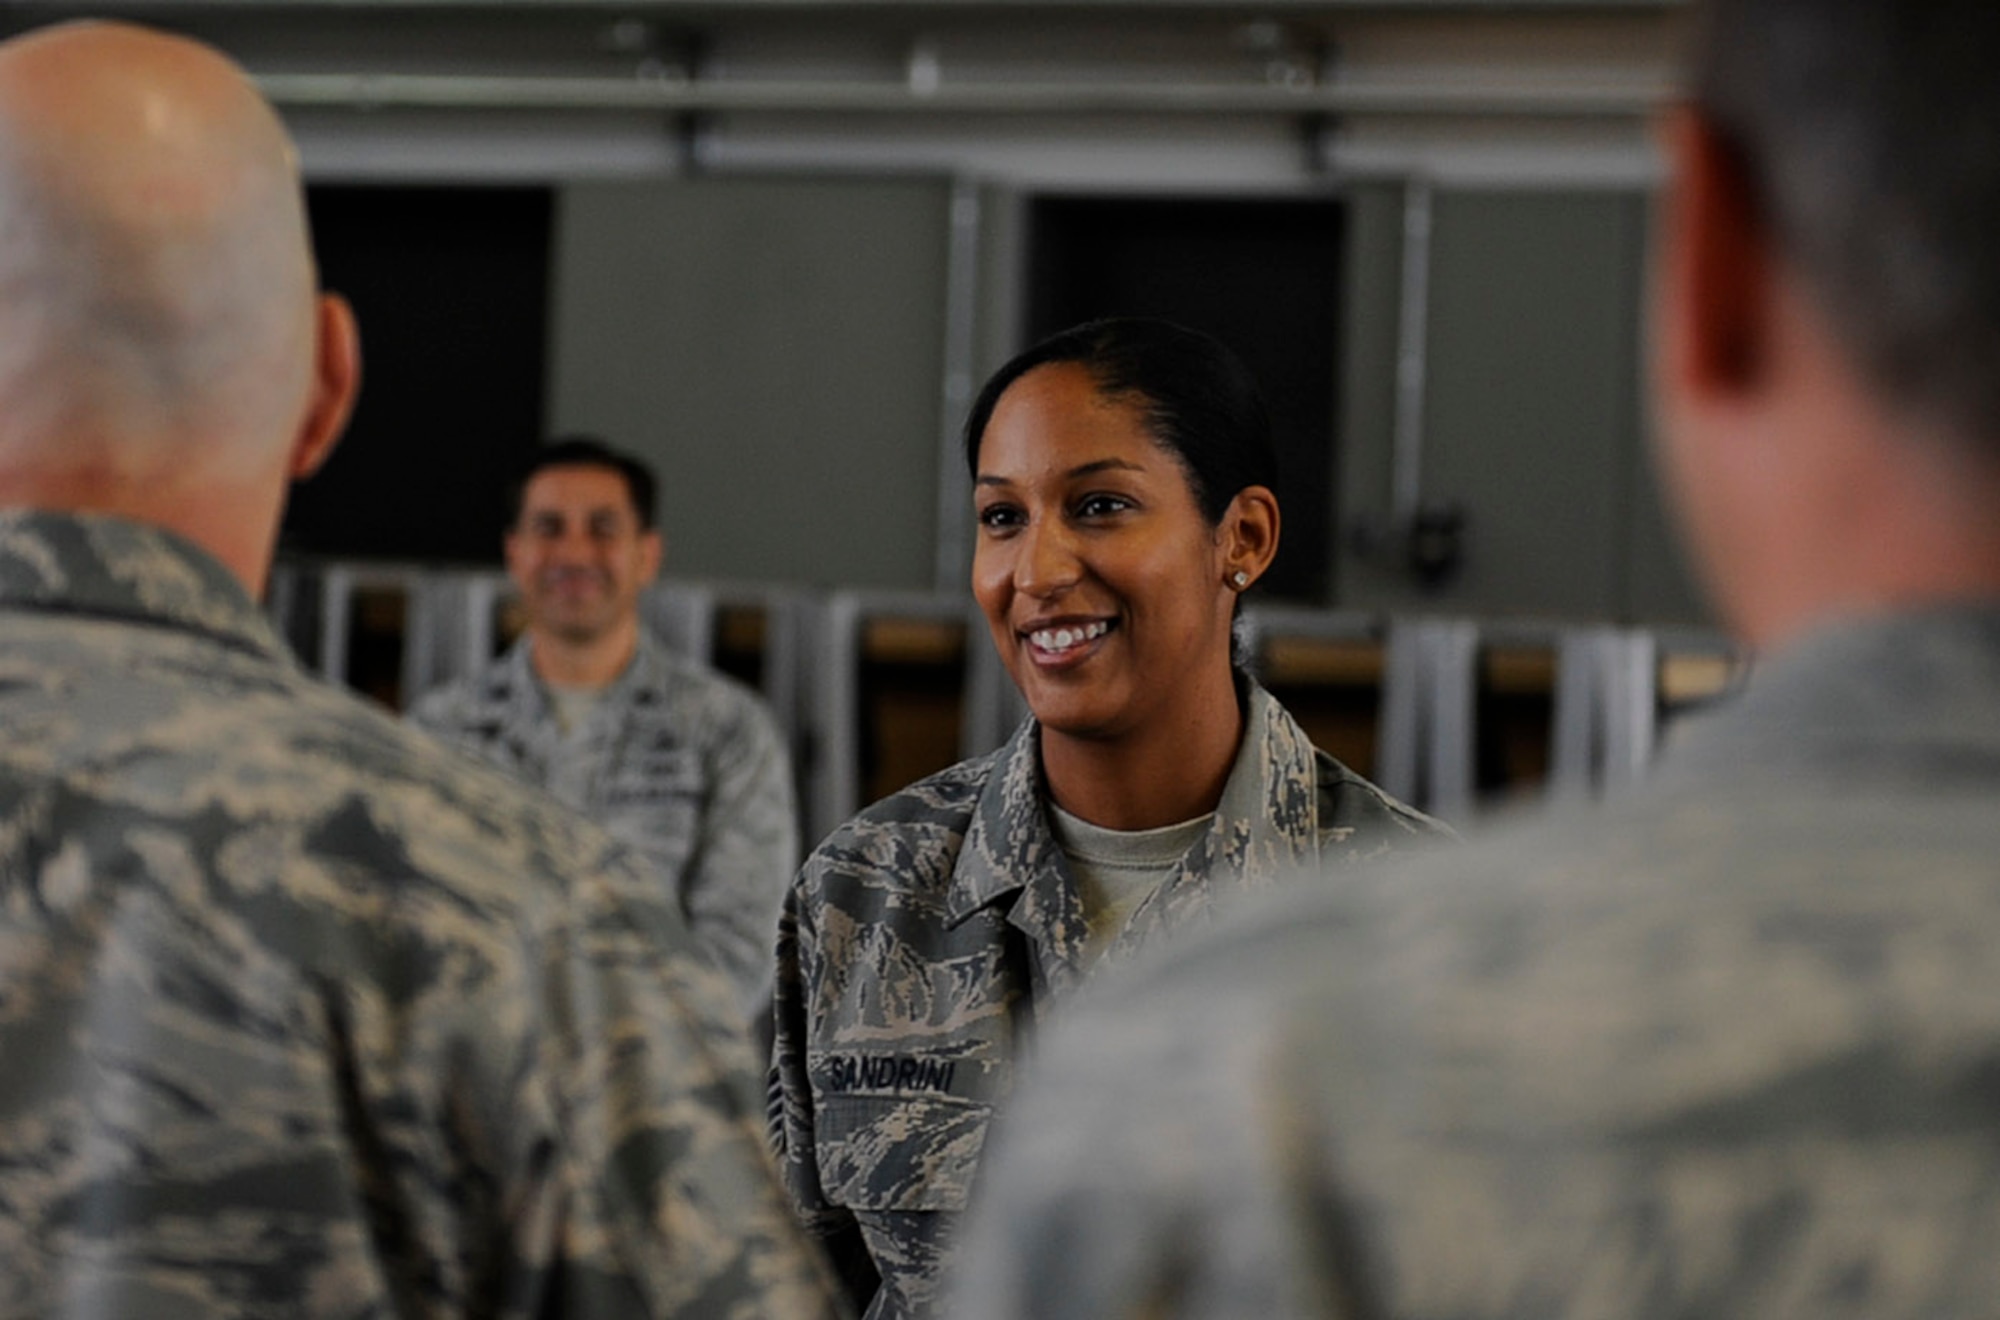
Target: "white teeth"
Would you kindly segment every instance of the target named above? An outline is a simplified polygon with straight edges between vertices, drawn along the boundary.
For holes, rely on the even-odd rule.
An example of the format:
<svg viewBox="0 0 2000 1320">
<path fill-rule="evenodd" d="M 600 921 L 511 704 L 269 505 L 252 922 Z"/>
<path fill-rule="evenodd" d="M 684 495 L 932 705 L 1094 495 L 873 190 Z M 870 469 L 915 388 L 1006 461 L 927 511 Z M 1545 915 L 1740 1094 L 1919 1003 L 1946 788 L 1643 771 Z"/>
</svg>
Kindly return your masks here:
<svg viewBox="0 0 2000 1320">
<path fill-rule="evenodd" d="M 1029 634 L 1031 643 L 1042 651 L 1060 652 L 1102 636 L 1108 631 L 1108 623 L 1098 621 L 1076 628 L 1041 629 Z"/>
</svg>

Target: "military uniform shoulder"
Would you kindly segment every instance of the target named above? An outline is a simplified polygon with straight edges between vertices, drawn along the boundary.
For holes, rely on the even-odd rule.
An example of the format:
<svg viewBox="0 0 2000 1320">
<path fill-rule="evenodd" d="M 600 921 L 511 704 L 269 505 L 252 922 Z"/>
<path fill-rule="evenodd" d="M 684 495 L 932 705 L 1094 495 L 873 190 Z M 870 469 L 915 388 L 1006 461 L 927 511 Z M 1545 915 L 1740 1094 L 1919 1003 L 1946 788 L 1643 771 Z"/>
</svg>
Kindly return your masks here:
<svg viewBox="0 0 2000 1320">
<path fill-rule="evenodd" d="M 258 840 L 253 852 L 310 889 L 332 876 L 394 909 L 436 940 L 511 928 L 524 915 L 559 923 L 582 889 L 642 889 L 642 872 L 621 848 L 587 822 L 351 692 L 307 673 L 287 656 L 238 649 L 210 637 L 168 629 L 90 620 L 86 635 L 69 618 L 30 619 L 13 671 L 25 680 L 7 694 L 18 710 L 59 705 L 63 718 L 33 720 L 0 746 L 0 774 L 23 770 L 40 739 L 44 764 L 31 772 L 46 779 L 52 765 L 102 764 L 106 748 L 126 749 L 87 792 L 106 792 L 113 775 L 167 773 L 137 767 L 170 766 L 171 793 L 149 793 L 147 810 L 173 828 L 198 821 L 202 833 Z M 98 814 L 77 826 L 79 835 L 116 842 L 118 819 Z M 239 880 L 234 860 L 219 873 L 228 884 Z"/>
<path fill-rule="evenodd" d="M 973 808 L 992 775 L 997 772 L 1004 749 L 960 762 L 916 781 L 866 807 L 832 836 L 847 830 L 891 828 L 900 825 L 949 825 L 962 831 L 969 822 Z"/>
<path fill-rule="evenodd" d="M 507 702 L 512 687 L 511 670 L 506 656 L 490 661 L 477 675 L 455 679 L 426 691 L 411 702 L 405 712 L 406 718 L 423 727 L 450 727 L 474 718 L 491 707 Z"/>
<path fill-rule="evenodd" d="M 643 933 L 652 948 L 673 953 L 692 945 L 676 901 L 632 848 L 589 819 L 513 775 L 396 718 L 388 711 L 316 679 L 307 679 L 293 718 L 294 739 L 310 742 L 321 769 L 300 768 L 299 815 L 315 823 L 305 834 L 309 851 L 391 880 L 391 902 L 408 902 L 412 920 L 469 932 L 476 928 L 518 935 L 608 922 Z M 730 995 L 705 960 L 673 957 L 675 982 L 703 982 L 703 994 L 725 1004 Z"/>
<path fill-rule="evenodd" d="M 656 651 L 656 662 L 660 672 L 666 675 L 670 684 L 683 685 L 700 692 L 722 692 L 753 698 L 757 696 L 755 690 L 745 683 L 705 662 L 666 649 L 663 645 Z"/>
<path fill-rule="evenodd" d="M 492 848 L 521 873 L 565 877 L 615 864 L 623 850 L 596 827 L 510 775 L 395 718 L 391 713 L 317 680 L 310 680 L 291 716 L 296 737 L 313 741 L 323 752 L 333 750 L 357 771 L 353 781 L 343 786 L 328 779 L 326 793 L 350 792 L 368 801 L 370 814 L 415 845 L 451 837 L 458 855 L 482 854 Z"/>
<path fill-rule="evenodd" d="M 774 724 L 768 703 L 756 689 L 736 678 L 698 661 L 663 650 L 657 656 L 659 674 L 665 678 L 661 695 L 678 707 L 700 711 L 717 722 L 753 721 Z"/>
<path fill-rule="evenodd" d="M 1449 840 L 1458 838 L 1456 831 L 1449 825 L 1397 799 L 1317 746 L 1314 750 L 1322 829 L 1351 830 L 1383 827 L 1415 837 Z"/>
<path fill-rule="evenodd" d="M 832 832 L 814 849 L 801 870 L 795 885 L 806 902 L 839 902 L 838 893 L 850 884 L 875 889 L 887 872 L 894 872 L 897 886 L 912 890 L 941 890 L 949 880 L 981 794 L 1003 755 L 998 752 L 964 761 L 926 777 L 874 803 Z"/>
<path fill-rule="evenodd" d="M 404 713 L 407 719 L 420 725 L 436 725 L 453 722 L 454 713 L 466 707 L 470 693 L 468 680 L 456 680 L 447 684 L 429 689 L 410 702 Z"/>
</svg>

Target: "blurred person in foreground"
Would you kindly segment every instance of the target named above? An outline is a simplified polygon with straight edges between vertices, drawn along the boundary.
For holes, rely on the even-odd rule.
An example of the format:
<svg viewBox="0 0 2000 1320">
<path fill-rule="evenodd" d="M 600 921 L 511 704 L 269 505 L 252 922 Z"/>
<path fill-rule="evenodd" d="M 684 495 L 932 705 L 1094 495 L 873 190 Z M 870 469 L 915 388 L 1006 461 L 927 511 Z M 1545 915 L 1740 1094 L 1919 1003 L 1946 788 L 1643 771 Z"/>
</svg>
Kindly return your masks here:
<svg viewBox="0 0 2000 1320">
<path fill-rule="evenodd" d="M 125 25 L 50 27 L 0 44 L 0 1061 L 0 1316 L 73 1317 L 829 1315 L 832 1307 L 812 1251 L 791 1223 L 752 1117 L 757 1097 L 728 992 L 634 863 L 588 824 L 303 673 L 256 610 L 289 480 L 315 470 L 341 432 L 359 379 L 356 329 L 344 302 L 316 291 L 294 152 L 280 122 L 237 67 L 203 45 Z"/>
<path fill-rule="evenodd" d="M 779 937 L 773 1123 L 784 1173 L 802 1216 L 830 1246 L 871 1318 L 940 1315 L 939 1282 L 994 1107 L 1006 1101 L 1027 1038 L 1086 982 L 1152 944 L 1208 923 L 1216 909 L 1314 860 L 1334 885 L 1354 864 L 1450 834 L 1313 746 L 1292 716 L 1233 663 L 1232 627 L 1242 593 L 1263 574 L 1278 549 L 1279 521 L 1269 420 L 1248 369 L 1213 338 L 1158 320 L 1116 319 L 1082 325 L 1043 342 L 1001 367 L 974 402 L 964 435 L 978 530 L 971 581 L 997 650 L 1032 713 L 1004 748 L 924 779 L 862 812 L 818 847 L 790 892 Z"/>
<path fill-rule="evenodd" d="M 647 859 L 706 953 L 735 985 L 741 1010 L 751 1021 L 768 1022 L 772 975 L 772 946 L 782 895 L 799 859 L 790 759 L 769 709 L 756 694 L 727 676 L 670 652 L 642 619 L 641 596 L 658 574 L 665 546 L 656 521 L 655 477 L 641 461 L 589 437 L 565 437 L 538 450 L 517 480 L 504 544 L 507 567 L 527 613 L 524 636 L 479 675 L 427 693 L 408 712 L 412 722 L 546 790 L 629 843 Z"/>
<path fill-rule="evenodd" d="M 1280 901 L 1116 986 L 1047 1051 L 996 1144 L 954 1315 L 994 1317 L 1991 1316 L 2000 1301 L 2000 339 L 2000 9 L 1983 0 L 1716 0 L 1698 8 L 1692 97 L 1663 126 L 1672 173 L 1657 256 L 1653 346 L 1663 468 L 1718 607 L 1765 660 L 1740 702 L 1682 731 L 1652 784 L 1595 812 L 1507 830 L 1426 863 Z"/>
</svg>

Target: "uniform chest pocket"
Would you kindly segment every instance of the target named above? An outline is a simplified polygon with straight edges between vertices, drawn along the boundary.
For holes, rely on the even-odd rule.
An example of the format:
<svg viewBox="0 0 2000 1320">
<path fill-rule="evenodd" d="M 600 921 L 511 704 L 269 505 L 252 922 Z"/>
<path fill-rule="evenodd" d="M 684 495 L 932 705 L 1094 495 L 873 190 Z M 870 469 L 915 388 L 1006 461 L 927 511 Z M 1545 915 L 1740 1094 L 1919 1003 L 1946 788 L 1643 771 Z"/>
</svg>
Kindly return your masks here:
<svg viewBox="0 0 2000 1320">
<path fill-rule="evenodd" d="M 650 748 L 642 745 L 626 747 L 604 781 L 603 798 L 610 806 L 664 803 L 677 800 L 697 805 L 704 790 L 701 761 L 695 751 L 685 747 Z"/>
<path fill-rule="evenodd" d="M 860 1094 L 821 1096 L 815 1123 L 815 1142 L 821 1182 L 830 1200 L 856 1210 L 895 1211 L 963 1211 L 991 1118 L 991 1106 L 985 1102 L 949 1096 Z"/>
</svg>

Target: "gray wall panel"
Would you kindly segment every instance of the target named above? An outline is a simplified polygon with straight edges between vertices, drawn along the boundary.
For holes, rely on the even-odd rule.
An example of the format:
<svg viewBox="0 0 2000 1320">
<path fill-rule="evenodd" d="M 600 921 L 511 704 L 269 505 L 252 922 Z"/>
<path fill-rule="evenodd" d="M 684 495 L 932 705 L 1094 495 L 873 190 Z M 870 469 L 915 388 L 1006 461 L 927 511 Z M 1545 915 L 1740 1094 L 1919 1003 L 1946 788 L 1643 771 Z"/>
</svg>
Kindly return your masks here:
<svg viewBox="0 0 2000 1320">
<path fill-rule="evenodd" d="M 770 178 L 572 184 L 558 195 L 549 394 L 552 431 L 590 430 L 649 456 L 661 473 L 670 572 L 699 577 L 927 588 L 933 573 L 949 183 L 943 180 Z"/>
<path fill-rule="evenodd" d="M 1642 312 L 1649 203 L 1642 192 L 1621 190 L 1439 190 L 1435 192 L 1428 297 L 1421 473 L 1426 502 L 1457 502 L 1467 512 L 1462 569 L 1439 589 L 1425 591 L 1401 565 L 1398 541 L 1370 557 L 1343 546 L 1339 598 L 1347 606 L 1663 622 L 1702 618 L 1661 515 L 1643 444 Z M 1387 526 L 1394 431 L 1398 272 L 1401 260 L 1401 189 L 1377 185 L 1357 189 L 1345 352 L 1348 390 L 1343 426 L 1346 530 Z"/>
<path fill-rule="evenodd" d="M 1383 561 L 1386 548 L 1365 556 L 1356 552 L 1354 534 L 1365 530 L 1386 531 L 1391 513 L 1403 211 L 1403 189 L 1395 183 L 1368 183 L 1351 188 L 1345 306 L 1342 325 L 1341 406 L 1336 443 L 1337 490 L 1341 514 L 1335 537 L 1337 549 L 1332 584 L 1335 601 L 1345 604 L 1371 604 L 1400 598 L 1410 587 L 1395 564 Z"/>
<path fill-rule="evenodd" d="M 1447 590 L 1455 608 L 1590 617 L 1608 617 L 1622 605 L 1621 531 L 1628 517 L 1629 455 L 1636 442 L 1634 269 L 1641 243 L 1642 200 L 1628 195 L 1441 192 L 1437 198 L 1424 477 L 1428 496 L 1461 501 L 1469 513 L 1462 575 Z"/>
</svg>

